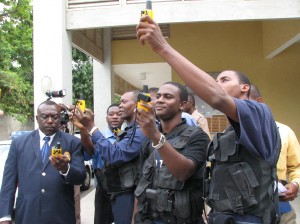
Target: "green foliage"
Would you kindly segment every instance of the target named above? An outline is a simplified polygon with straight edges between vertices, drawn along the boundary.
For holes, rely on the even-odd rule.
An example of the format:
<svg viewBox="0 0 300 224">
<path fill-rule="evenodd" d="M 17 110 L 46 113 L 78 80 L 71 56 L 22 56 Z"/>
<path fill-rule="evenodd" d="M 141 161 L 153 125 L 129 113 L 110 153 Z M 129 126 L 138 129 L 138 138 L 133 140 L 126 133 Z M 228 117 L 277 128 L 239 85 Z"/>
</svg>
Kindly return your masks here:
<svg viewBox="0 0 300 224">
<path fill-rule="evenodd" d="M 33 58 L 32 35 L 32 29 L 33 25 L 32 18 L 32 13 L 31 0 L 0 0 L 0 1 L 4 6 L 4 10 L 0 16 L 0 86 L 2 96 L 0 102 L 0 109 L 4 110 L 5 113 L 14 117 L 23 123 L 28 119 L 33 117 L 33 88 L 32 84 L 33 76 Z"/>
<path fill-rule="evenodd" d="M 0 80 L 2 93 L 1 97 L 0 106 L 5 112 L 7 115 L 11 115 L 22 123 L 26 123 L 27 119 L 33 118 L 32 110 L 33 94 L 32 85 L 27 81 L 24 82 L 23 78 L 16 74 L 12 72 L 2 71 L 0 69 Z"/>
<path fill-rule="evenodd" d="M 23 77 L 28 81 L 30 81 L 33 79 L 32 72 L 33 58 L 32 35 L 33 20 L 32 15 L 32 8 L 30 4 L 32 0 L 11 0 L 7 1 L 1 0 L 0 1 L 8 7 L 4 9 L 4 16 L 0 16 L 0 53 L 0 69 L 2 70 L 14 72 Z"/>
<path fill-rule="evenodd" d="M 0 99 L 0 109 L 4 111 L 6 115 L 11 115 L 24 124 L 29 119 L 33 119 L 33 44 L 32 40 L 33 22 L 31 0 L 0 0 L 0 5 L 4 5 L 4 11 L 0 13 Z M 93 109 L 93 72 L 92 59 L 85 54 L 74 48 L 72 51 L 73 59 L 73 99 L 75 104 L 81 93 L 86 101 L 86 107 Z"/>
<path fill-rule="evenodd" d="M 93 93 L 93 71 L 92 58 L 83 53 L 74 47 L 72 50 L 73 64 L 73 72 L 72 70 L 73 78 L 73 94 L 74 104 L 80 97 L 80 95 L 82 95 L 86 102 L 86 107 L 92 109 L 93 111 L 93 104 L 94 100 Z"/>
<path fill-rule="evenodd" d="M 120 103 L 121 96 L 116 94 L 115 95 L 114 102 L 116 103 Z"/>
</svg>

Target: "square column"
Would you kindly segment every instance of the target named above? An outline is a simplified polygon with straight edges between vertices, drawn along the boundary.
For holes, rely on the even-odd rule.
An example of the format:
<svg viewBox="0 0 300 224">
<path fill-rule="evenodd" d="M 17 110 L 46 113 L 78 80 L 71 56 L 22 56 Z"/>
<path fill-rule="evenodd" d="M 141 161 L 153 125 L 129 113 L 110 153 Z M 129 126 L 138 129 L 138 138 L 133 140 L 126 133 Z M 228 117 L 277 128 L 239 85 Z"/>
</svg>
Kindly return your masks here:
<svg viewBox="0 0 300 224">
<path fill-rule="evenodd" d="M 104 130 L 107 126 L 106 117 L 106 113 L 108 106 L 112 103 L 113 87 L 112 89 L 113 84 L 111 70 L 111 29 L 106 27 L 103 31 L 103 46 L 104 62 L 102 63 L 98 62 L 97 60 L 93 59 L 94 94 L 94 103 L 95 123 L 100 130 Z"/>
<path fill-rule="evenodd" d="M 42 82 L 44 82 L 43 89 L 52 91 L 57 90 L 66 89 L 67 95 L 63 98 L 52 98 L 57 103 L 72 104 L 72 46 L 71 31 L 66 30 L 66 0 L 33 0 L 33 22 L 34 26 L 33 30 L 34 62 L 34 113 L 36 114 L 37 107 L 42 102 L 48 98 L 42 90 Z"/>
</svg>

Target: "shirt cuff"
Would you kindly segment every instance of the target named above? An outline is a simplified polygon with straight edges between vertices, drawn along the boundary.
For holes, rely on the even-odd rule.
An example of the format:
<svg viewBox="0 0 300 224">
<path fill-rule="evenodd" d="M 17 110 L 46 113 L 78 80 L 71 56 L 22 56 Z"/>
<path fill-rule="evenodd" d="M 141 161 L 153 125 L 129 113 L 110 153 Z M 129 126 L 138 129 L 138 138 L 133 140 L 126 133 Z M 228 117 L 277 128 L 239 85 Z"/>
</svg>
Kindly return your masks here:
<svg viewBox="0 0 300 224">
<path fill-rule="evenodd" d="M 99 130 L 95 130 L 97 131 L 94 131 L 93 136 L 92 134 L 91 138 L 94 145 L 100 137 L 101 139 L 101 136 L 103 136 L 101 132 Z"/>
<path fill-rule="evenodd" d="M 59 173 L 65 177 L 67 176 L 70 169 L 70 164 L 68 162 L 68 168 L 66 173 L 62 173 L 60 170 Z"/>
<path fill-rule="evenodd" d="M 11 221 L 12 220 L 10 215 L 6 215 L 8 216 L 5 216 L 1 218 L 0 217 L 0 222 L 5 221 Z"/>
<path fill-rule="evenodd" d="M 96 131 L 95 130 L 99 129 L 95 126 L 89 131 L 89 135 L 92 136 L 94 135 L 92 134 Z"/>
</svg>

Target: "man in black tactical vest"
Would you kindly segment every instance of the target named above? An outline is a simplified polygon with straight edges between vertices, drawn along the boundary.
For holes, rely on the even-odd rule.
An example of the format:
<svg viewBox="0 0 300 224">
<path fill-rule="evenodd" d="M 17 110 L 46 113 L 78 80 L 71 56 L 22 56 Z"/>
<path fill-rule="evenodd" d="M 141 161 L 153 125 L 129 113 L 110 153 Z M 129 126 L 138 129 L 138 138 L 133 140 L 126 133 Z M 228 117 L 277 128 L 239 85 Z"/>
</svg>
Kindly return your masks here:
<svg viewBox="0 0 300 224">
<path fill-rule="evenodd" d="M 211 178 L 211 182 L 209 189 L 208 201 L 213 210 L 211 217 L 210 223 L 222 223 L 227 215 L 236 223 L 263 223 L 267 224 L 272 223 L 270 215 L 272 208 L 275 204 L 274 199 L 276 196 L 274 184 L 276 177 L 276 163 L 278 158 L 280 146 L 280 139 L 276 125 L 270 109 L 264 104 L 249 100 L 250 82 L 246 76 L 239 72 L 231 70 L 224 71 L 219 74 L 217 78 L 217 82 L 209 75 L 188 60 L 171 46 L 163 36 L 159 26 L 153 19 L 146 15 L 141 17 L 137 29 L 137 38 L 142 45 L 148 44 L 154 52 L 155 52 L 169 64 L 175 73 L 204 101 L 213 108 L 222 112 L 228 117 L 231 127 L 225 133 L 217 135 L 209 158 L 213 162 Z"/>
<path fill-rule="evenodd" d="M 154 107 L 150 104 L 142 104 L 149 110 L 138 109 L 137 114 L 137 122 L 146 136 L 149 138 L 142 147 L 140 177 L 135 193 L 138 200 L 137 211 L 135 218 L 135 223 L 204 223 L 202 217 L 203 201 L 202 197 L 203 189 L 202 181 L 209 137 L 201 128 L 188 126 L 181 115 L 188 97 L 186 88 L 180 84 L 173 82 L 168 82 L 159 88 L 156 96 L 157 100 Z M 160 126 L 157 128 L 155 112 L 160 122 Z"/>
<path fill-rule="evenodd" d="M 134 190 L 136 186 L 138 161 L 142 144 L 146 138 L 135 122 L 135 107 L 136 109 L 138 91 L 132 90 L 134 91 L 128 91 L 121 96 L 119 108 L 120 117 L 128 124 L 125 130 L 118 133 L 116 142 L 112 143 L 99 131 L 94 122 L 94 114 L 88 108 L 85 113 L 79 110 L 80 114 L 74 113 L 79 122 L 86 127 L 89 131 L 90 136 L 96 150 L 102 158 L 105 166 L 97 172 L 97 179 L 110 197 L 113 215 L 115 224 L 131 224 L 134 206 Z"/>
</svg>

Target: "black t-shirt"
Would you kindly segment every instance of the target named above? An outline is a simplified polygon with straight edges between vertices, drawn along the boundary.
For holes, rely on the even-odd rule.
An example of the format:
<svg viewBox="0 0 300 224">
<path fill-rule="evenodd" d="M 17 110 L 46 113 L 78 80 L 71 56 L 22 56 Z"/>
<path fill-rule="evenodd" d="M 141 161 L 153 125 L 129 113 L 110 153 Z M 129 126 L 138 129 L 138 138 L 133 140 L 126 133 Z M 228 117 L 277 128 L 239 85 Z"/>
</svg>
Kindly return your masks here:
<svg viewBox="0 0 300 224">
<path fill-rule="evenodd" d="M 208 135 L 201 129 L 197 127 L 192 127 L 185 124 L 185 121 L 180 124 L 169 133 L 165 135 L 166 138 L 178 152 L 185 156 L 185 157 L 194 161 L 197 166 L 197 172 L 201 172 L 206 162 L 207 147 L 210 141 Z M 142 149 L 141 158 L 142 164 L 150 155 L 153 151 L 156 167 L 159 168 L 164 165 L 159 154 L 159 151 L 155 150 L 151 145 L 151 142 L 148 138 Z M 193 130 L 192 135 L 187 137 L 186 141 L 187 141 L 185 146 L 181 148 L 177 148 L 173 143 L 178 142 L 178 138 L 184 133 L 187 128 Z"/>
</svg>

